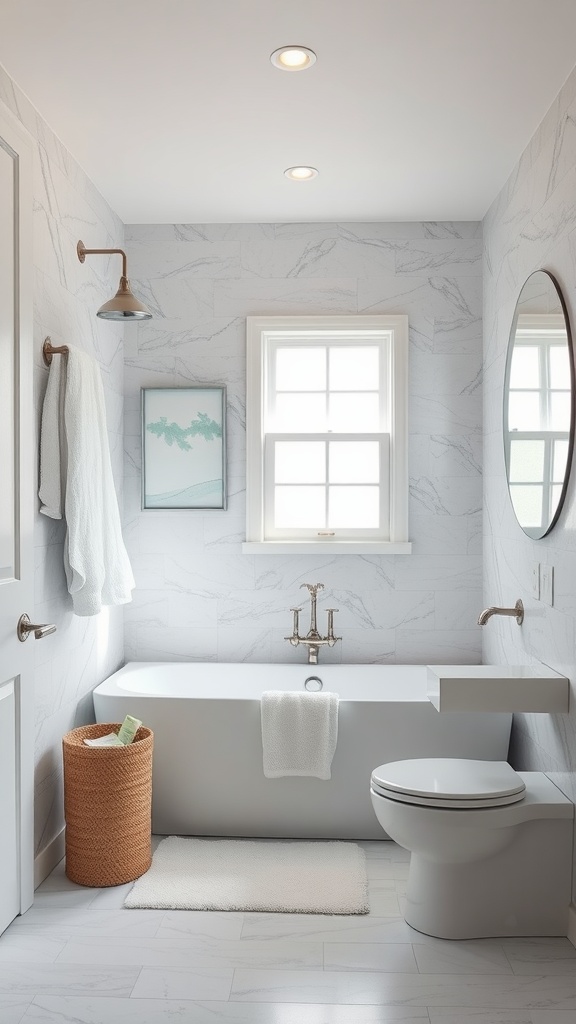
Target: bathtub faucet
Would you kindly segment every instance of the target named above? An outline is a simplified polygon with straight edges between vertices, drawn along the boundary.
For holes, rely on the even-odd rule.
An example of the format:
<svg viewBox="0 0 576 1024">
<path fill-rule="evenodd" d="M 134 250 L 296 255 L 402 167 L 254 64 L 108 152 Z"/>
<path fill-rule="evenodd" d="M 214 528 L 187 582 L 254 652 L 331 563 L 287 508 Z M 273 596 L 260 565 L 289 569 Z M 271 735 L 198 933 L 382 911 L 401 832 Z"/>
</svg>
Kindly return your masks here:
<svg viewBox="0 0 576 1024">
<path fill-rule="evenodd" d="M 327 608 L 327 635 L 323 637 L 319 633 L 317 627 L 317 592 L 325 588 L 323 583 L 312 584 L 304 583 L 300 588 L 306 588 L 309 592 L 311 605 L 310 616 L 310 629 L 304 638 L 299 635 L 299 614 L 302 608 L 298 607 L 289 609 L 293 612 L 293 635 L 284 638 L 294 646 L 301 644 L 307 645 L 308 651 L 308 664 L 318 665 L 318 654 L 321 646 L 333 647 L 341 637 L 334 636 L 334 614 L 339 609 Z"/>
</svg>

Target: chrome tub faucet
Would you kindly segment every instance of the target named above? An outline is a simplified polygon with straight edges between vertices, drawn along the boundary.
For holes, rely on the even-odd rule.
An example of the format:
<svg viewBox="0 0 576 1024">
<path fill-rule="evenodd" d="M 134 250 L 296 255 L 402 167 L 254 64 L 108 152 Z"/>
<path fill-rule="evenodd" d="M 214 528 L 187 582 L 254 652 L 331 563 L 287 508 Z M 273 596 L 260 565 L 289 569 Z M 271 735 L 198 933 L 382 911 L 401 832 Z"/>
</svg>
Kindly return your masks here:
<svg viewBox="0 0 576 1024">
<path fill-rule="evenodd" d="M 334 636 L 334 613 L 339 610 L 335 608 L 327 608 L 327 636 L 321 636 L 318 631 L 317 624 L 317 592 L 325 588 L 323 583 L 314 584 L 302 583 L 301 588 L 305 588 L 309 591 L 311 608 L 310 609 L 310 629 L 304 638 L 299 635 L 299 614 L 302 609 L 301 607 L 290 608 L 293 614 L 293 632 L 291 636 L 285 638 L 295 647 L 301 644 L 306 645 L 308 649 L 308 665 L 318 665 L 318 654 L 321 646 L 333 647 L 342 638 Z"/>
<path fill-rule="evenodd" d="M 484 626 L 492 616 L 496 615 L 509 616 L 515 616 L 517 624 L 521 625 L 524 619 L 524 608 L 522 600 L 519 598 L 513 608 L 506 608 L 495 606 L 490 607 L 482 611 L 478 619 L 478 625 Z"/>
</svg>

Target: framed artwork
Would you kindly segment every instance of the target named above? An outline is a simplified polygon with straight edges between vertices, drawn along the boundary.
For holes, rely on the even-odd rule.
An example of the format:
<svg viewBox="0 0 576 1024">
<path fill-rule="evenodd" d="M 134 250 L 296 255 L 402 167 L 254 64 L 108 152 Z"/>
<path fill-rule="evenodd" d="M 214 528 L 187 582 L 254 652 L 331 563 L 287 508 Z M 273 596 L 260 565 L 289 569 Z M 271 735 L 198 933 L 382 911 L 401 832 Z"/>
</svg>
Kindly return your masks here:
<svg viewBox="0 0 576 1024">
<path fill-rule="evenodd" d="M 142 509 L 161 509 L 224 510 L 226 506 L 226 388 L 221 386 L 193 386 L 170 388 L 142 388 Z"/>
</svg>

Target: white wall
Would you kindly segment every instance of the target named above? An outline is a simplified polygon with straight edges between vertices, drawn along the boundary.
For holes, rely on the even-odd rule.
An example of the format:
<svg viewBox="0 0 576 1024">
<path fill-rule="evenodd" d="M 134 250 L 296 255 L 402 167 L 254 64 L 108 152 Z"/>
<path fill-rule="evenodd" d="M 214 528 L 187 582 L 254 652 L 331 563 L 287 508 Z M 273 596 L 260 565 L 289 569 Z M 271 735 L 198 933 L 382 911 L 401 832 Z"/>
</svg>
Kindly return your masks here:
<svg viewBox="0 0 576 1024">
<path fill-rule="evenodd" d="M 49 334 L 55 344 L 71 343 L 92 353 L 100 364 L 105 390 L 112 461 L 118 488 L 122 483 L 123 373 L 122 329 L 95 319 L 96 308 L 116 290 L 121 269 L 119 259 L 95 258 L 81 266 L 74 251 L 79 237 L 90 247 L 110 247 L 122 244 L 123 226 L 73 159 L 2 68 L 0 68 L 0 99 L 20 119 L 35 141 L 34 172 L 34 314 L 35 404 L 38 419 L 48 374 L 41 356 L 42 341 Z M 42 851 L 63 828 L 61 754 L 61 736 L 68 730 L 91 719 L 91 689 L 122 662 L 123 647 L 122 609 L 111 609 L 94 618 L 73 617 L 63 569 L 63 524 L 37 514 L 35 537 L 35 608 L 15 609 L 15 620 L 26 609 L 35 621 L 57 623 L 57 633 L 35 643 L 36 759 L 36 853 Z"/>
<path fill-rule="evenodd" d="M 576 801 L 576 476 L 574 470 L 561 520 L 546 539 L 531 542 L 520 529 L 513 514 L 506 487 L 502 439 L 502 396 L 506 350 L 515 304 L 525 278 L 539 267 L 552 272 L 562 287 L 574 333 L 576 326 L 576 71 L 570 77 L 484 220 L 484 347 L 485 381 L 484 416 L 485 444 L 484 596 L 486 604 L 513 604 L 520 596 L 527 610 L 522 629 L 512 620 L 492 619 L 484 631 L 485 661 L 526 664 L 539 660 L 570 677 L 572 686 L 572 709 L 570 715 L 515 715 L 512 757 L 515 768 L 545 771 L 570 799 Z M 555 566 L 555 601 L 553 609 L 531 598 L 530 575 L 533 561 Z"/>
<path fill-rule="evenodd" d="M 126 464 L 125 500 L 127 539 L 137 581 L 135 599 L 126 612 L 126 658 L 270 661 L 303 660 L 283 639 L 291 629 L 290 606 L 303 600 L 300 583 L 322 581 L 326 586 L 322 602 L 340 608 L 335 624 L 344 641 L 321 660 L 422 662 L 477 662 L 480 655 L 480 631 L 475 622 L 481 606 L 481 244 L 478 224 L 376 224 L 178 225 L 126 228 L 130 278 L 155 315 L 125 338 Z M 413 556 L 247 556 L 239 552 L 244 533 L 245 473 L 245 317 L 249 314 L 408 313 L 410 320 L 410 519 Z M 229 397 L 229 512 L 205 513 L 140 511 L 140 387 L 226 383 Z"/>
</svg>

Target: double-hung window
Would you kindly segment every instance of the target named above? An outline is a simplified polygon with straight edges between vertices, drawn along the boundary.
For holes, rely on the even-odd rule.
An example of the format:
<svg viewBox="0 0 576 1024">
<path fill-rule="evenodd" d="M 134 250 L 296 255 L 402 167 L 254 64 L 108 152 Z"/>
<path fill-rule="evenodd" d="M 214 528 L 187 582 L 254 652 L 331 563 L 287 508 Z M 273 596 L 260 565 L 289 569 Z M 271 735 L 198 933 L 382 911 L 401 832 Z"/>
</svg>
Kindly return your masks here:
<svg viewBox="0 0 576 1024">
<path fill-rule="evenodd" d="M 243 550 L 266 552 L 304 552 L 329 548 L 335 553 L 361 552 L 406 553 L 410 550 L 407 528 L 407 316 L 285 317 L 248 317 L 247 326 L 247 540 Z"/>
</svg>

